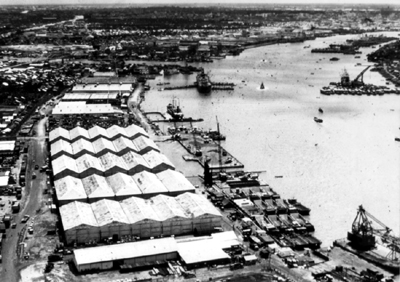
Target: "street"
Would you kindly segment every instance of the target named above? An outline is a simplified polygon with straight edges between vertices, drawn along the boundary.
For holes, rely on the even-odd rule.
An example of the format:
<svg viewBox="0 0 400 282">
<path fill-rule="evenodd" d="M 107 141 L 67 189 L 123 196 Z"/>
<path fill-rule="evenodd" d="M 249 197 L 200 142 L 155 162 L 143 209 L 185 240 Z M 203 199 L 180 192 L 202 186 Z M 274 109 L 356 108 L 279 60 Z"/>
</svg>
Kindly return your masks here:
<svg viewBox="0 0 400 282">
<path fill-rule="evenodd" d="M 37 135 L 31 138 L 25 138 L 30 139 L 29 144 L 27 167 L 26 182 L 25 188 L 23 192 L 23 197 L 21 201 L 21 210 L 18 214 L 14 214 L 14 220 L 18 226 L 14 229 L 9 228 L 7 232 L 7 236 L 3 242 L 2 254 L 3 258 L 2 264 L 3 268 L 1 274 L 1 281 L 14 282 L 18 282 L 19 280 L 18 260 L 17 247 L 19 235 L 25 225 L 31 222 L 40 208 L 43 196 L 43 191 L 46 186 L 47 177 L 46 173 L 33 169 L 37 163 L 40 166 L 44 165 L 46 159 L 48 154 L 45 141 L 46 136 L 45 125 L 47 118 L 43 118 L 35 125 L 34 129 Z M 31 216 L 31 219 L 25 224 L 21 222 L 22 217 L 27 214 Z M 32 180 L 32 174 L 35 173 L 37 177 Z"/>
</svg>

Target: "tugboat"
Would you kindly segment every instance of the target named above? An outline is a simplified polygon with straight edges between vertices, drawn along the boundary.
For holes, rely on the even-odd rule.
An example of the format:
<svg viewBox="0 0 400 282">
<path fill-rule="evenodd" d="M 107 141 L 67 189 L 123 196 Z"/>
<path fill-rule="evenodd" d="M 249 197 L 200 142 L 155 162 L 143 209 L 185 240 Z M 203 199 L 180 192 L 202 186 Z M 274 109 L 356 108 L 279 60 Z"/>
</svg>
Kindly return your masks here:
<svg viewBox="0 0 400 282">
<path fill-rule="evenodd" d="M 179 103 L 177 99 L 173 98 L 172 102 L 168 104 L 167 109 L 167 113 L 171 116 L 173 120 L 177 121 L 182 120 L 184 115 L 183 114 L 181 109 L 179 105 Z"/>
<path fill-rule="evenodd" d="M 265 88 L 263 83 L 261 83 L 260 89 L 264 89 Z"/>
<path fill-rule="evenodd" d="M 212 83 L 211 82 L 208 75 L 204 73 L 204 70 L 202 70 L 197 76 L 196 81 L 197 84 L 197 88 L 200 93 L 207 93 L 211 92 L 212 87 Z"/>
<path fill-rule="evenodd" d="M 323 121 L 323 120 L 316 117 L 314 117 L 314 121 L 318 123 L 322 123 Z"/>
</svg>

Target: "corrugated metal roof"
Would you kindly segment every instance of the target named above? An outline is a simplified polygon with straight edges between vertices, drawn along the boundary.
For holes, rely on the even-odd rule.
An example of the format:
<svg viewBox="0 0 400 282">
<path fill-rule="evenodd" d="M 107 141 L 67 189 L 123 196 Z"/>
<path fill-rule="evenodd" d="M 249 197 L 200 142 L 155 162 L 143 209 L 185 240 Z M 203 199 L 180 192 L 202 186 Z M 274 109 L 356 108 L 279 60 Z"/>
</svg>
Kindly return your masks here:
<svg viewBox="0 0 400 282">
<path fill-rule="evenodd" d="M 127 215 L 131 223 L 133 224 L 141 222 L 145 220 L 158 221 L 160 220 L 158 215 L 155 211 L 153 207 L 145 200 L 140 198 L 134 197 L 130 197 L 120 202 L 123 209 Z"/>
<path fill-rule="evenodd" d="M 181 218 L 186 218 L 190 217 L 185 211 L 179 203 L 173 198 L 163 195 L 159 195 L 154 197 L 147 201 L 151 201 L 151 204 L 154 208 L 160 220 L 164 221 L 172 219 Z"/>
<path fill-rule="evenodd" d="M 126 136 L 128 137 L 126 132 L 125 129 L 119 126 L 115 125 L 114 125 L 107 129 L 108 137 L 109 135 L 110 139 L 114 139 L 114 137 L 122 135 L 122 136 Z"/>
<path fill-rule="evenodd" d="M 156 175 L 166 187 L 170 192 L 189 191 L 195 192 L 195 187 L 189 182 L 183 174 L 174 170 L 168 169 L 167 170 L 157 173 Z"/>
<path fill-rule="evenodd" d="M 127 217 L 119 202 L 103 199 L 91 204 L 92 209 L 97 220 L 98 226 L 101 227 L 111 225 L 129 224 L 130 222 Z"/>
<path fill-rule="evenodd" d="M 69 176 L 65 177 L 55 181 L 54 184 L 58 200 L 62 201 L 86 199 L 87 195 L 82 182 L 81 179 L 76 178 L 74 177 Z"/>
<path fill-rule="evenodd" d="M 95 154 L 95 152 L 93 148 L 92 143 L 88 141 L 85 139 L 77 139 L 76 141 L 71 144 L 72 150 L 74 155 L 76 155 L 80 153 L 81 151 L 85 150 L 93 154 Z"/>
<path fill-rule="evenodd" d="M 107 130 L 99 126 L 96 125 L 94 126 L 88 130 L 88 134 L 89 134 L 91 140 L 93 140 L 99 136 L 102 136 L 108 138 Z"/>
<path fill-rule="evenodd" d="M 162 193 L 167 193 L 168 191 L 167 189 L 157 177 L 157 176 L 152 173 L 146 171 L 142 171 L 142 172 L 136 174 L 132 176 L 138 186 L 141 190 L 143 194 Z"/>
<path fill-rule="evenodd" d="M 79 138 L 83 137 L 89 139 L 88 131 L 83 128 L 78 126 L 69 131 L 71 141 L 77 138 Z"/>
<path fill-rule="evenodd" d="M 192 264 L 196 263 L 212 261 L 224 259 L 230 259 L 230 257 L 227 253 L 223 251 L 218 241 L 214 240 L 210 237 L 201 237 L 196 240 L 180 241 L 178 243 L 178 251 L 180 256 L 186 264 Z"/>
<path fill-rule="evenodd" d="M 78 169 L 75 160 L 65 155 L 61 155 L 60 157 L 54 160 L 52 160 L 52 166 L 54 175 L 56 175 L 65 170 L 70 170 L 77 173 L 78 171 Z"/>
<path fill-rule="evenodd" d="M 114 145 L 110 140 L 103 138 L 98 138 L 98 139 L 94 141 L 91 143 L 94 149 L 95 153 L 99 153 L 104 150 L 109 150 L 107 151 L 115 152 L 116 151 Z"/>
<path fill-rule="evenodd" d="M 131 176 L 121 173 L 116 173 L 116 174 L 106 177 L 106 180 L 108 184 L 114 192 L 115 196 L 119 196 L 130 195 L 128 196 L 136 195 L 140 195 L 143 193 L 142 192 L 135 182 Z"/>
<path fill-rule="evenodd" d="M 53 156 L 61 152 L 64 152 L 72 156 L 73 154 L 74 156 L 74 152 L 72 147 L 71 144 L 63 139 L 60 139 L 55 142 L 51 143 L 51 147 L 50 149 L 51 153 Z"/>
<path fill-rule="evenodd" d="M 91 227 L 97 227 L 98 224 L 91 207 L 90 204 L 78 202 L 72 202 L 72 203 L 60 207 L 60 213 L 62 220 L 63 227 L 65 231 L 73 229 L 77 229 Z"/>
<path fill-rule="evenodd" d="M 69 131 L 61 127 L 57 127 L 49 133 L 49 138 L 50 142 L 52 142 L 58 138 L 61 137 L 65 138 L 66 140 L 70 140 L 70 138 Z"/>
<path fill-rule="evenodd" d="M 105 178 L 94 174 L 95 175 L 92 175 L 82 179 L 83 186 L 88 197 L 91 198 L 103 198 L 112 197 L 114 196 L 114 192 L 108 184 Z"/>
<path fill-rule="evenodd" d="M 160 151 L 157 145 L 150 139 L 146 137 L 142 136 L 138 136 L 138 137 L 132 140 L 132 141 L 140 151 L 148 149 L 152 149 L 159 152 Z"/>
<path fill-rule="evenodd" d="M 191 193 L 185 193 L 176 197 L 176 199 L 182 206 L 186 211 L 188 214 L 192 214 L 194 218 L 195 217 L 199 217 L 205 215 L 212 215 L 221 216 L 220 212 L 206 199 L 204 197 Z"/>
<path fill-rule="evenodd" d="M 128 152 L 121 156 L 124 160 L 128 168 L 129 169 L 133 169 L 138 166 L 143 166 L 147 168 L 149 168 L 149 165 L 144 158 L 140 155 L 136 153 L 132 152 Z"/>
<path fill-rule="evenodd" d="M 152 150 L 144 154 L 143 153 L 143 157 L 148 164 L 149 168 L 153 169 L 159 166 L 164 164 L 170 168 L 174 169 L 175 168 L 174 166 L 169 160 L 166 156 L 158 152 Z"/>
<path fill-rule="evenodd" d="M 93 156 L 88 154 L 84 154 L 75 160 L 77 169 L 78 169 L 78 172 L 81 173 L 87 170 L 92 168 L 96 169 L 100 171 L 103 171 L 103 168 L 101 164 L 99 159 Z"/>
<path fill-rule="evenodd" d="M 142 128 L 133 124 L 125 128 L 126 133 L 128 138 L 134 138 L 132 137 L 143 135 L 141 136 L 149 137 L 148 133 Z"/>
<path fill-rule="evenodd" d="M 134 151 L 136 154 L 139 151 L 135 144 L 129 139 L 125 137 L 119 137 L 112 141 L 116 151 L 119 152 L 123 151 L 124 149 L 128 149 Z"/>
<path fill-rule="evenodd" d="M 128 170 L 128 167 L 125 162 L 124 159 L 114 154 L 110 153 L 106 153 L 98 158 L 98 159 L 101 163 L 103 170 L 103 171 L 107 171 L 115 167 L 118 167 L 126 171 Z"/>
<path fill-rule="evenodd" d="M 178 247 L 174 238 L 159 238 L 161 239 L 146 240 L 138 242 L 132 242 L 121 244 L 110 245 L 88 248 L 74 250 L 75 261 L 79 265 L 91 264 L 92 263 L 107 262 L 116 260 L 120 260 L 139 257 L 153 256 L 159 254 L 166 254 L 176 252 Z"/>
</svg>

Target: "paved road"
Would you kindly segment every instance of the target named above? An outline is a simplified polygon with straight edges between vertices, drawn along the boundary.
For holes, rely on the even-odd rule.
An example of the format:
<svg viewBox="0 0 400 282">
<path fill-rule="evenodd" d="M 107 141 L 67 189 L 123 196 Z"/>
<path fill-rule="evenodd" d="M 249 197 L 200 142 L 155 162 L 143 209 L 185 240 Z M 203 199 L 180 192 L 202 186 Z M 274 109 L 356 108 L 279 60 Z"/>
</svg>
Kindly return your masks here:
<svg viewBox="0 0 400 282">
<path fill-rule="evenodd" d="M 25 224 L 20 223 L 23 215 L 28 214 L 32 217 L 34 217 L 41 203 L 41 199 L 43 198 L 43 190 L 46 185 L 47 175 L 34 169 L 36 163 L 40 166 L 44 164 L 48 154 L 45 142 L 45 128 L 44 126 L 47 118 L 43 118 L 35 127 L 35 131 L 37 132 L 37 137 L 31 138 L 28 154 L 26 181 L 25 191 L 23 196 L 21 210 L 18 214 L 14 214 L 14 220 L 17 224 L 17 229 L 9 229 L 7 232 L 7 237 L 3 243 L 2 255 L 3 257 L 3 269 L 0 275 L 0 281 L 15 282 L 19 281 L 19 273 L 17 269 L 18 258 L 16 253 L 18 240 L 18 236 Z M 33 171 L 37 175 L 36 179 L 32 179 L 32 175 Z"/>
</svg>

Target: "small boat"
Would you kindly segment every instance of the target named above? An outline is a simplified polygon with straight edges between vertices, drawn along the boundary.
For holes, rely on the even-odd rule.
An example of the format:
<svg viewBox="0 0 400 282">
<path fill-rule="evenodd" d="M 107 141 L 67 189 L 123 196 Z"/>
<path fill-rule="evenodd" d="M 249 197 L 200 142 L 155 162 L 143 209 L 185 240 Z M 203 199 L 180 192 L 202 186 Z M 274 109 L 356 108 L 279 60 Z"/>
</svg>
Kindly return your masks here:
<svg viewBox="0 0 400 282">
<path fill-rule="evenodd" d="M 336 57 L 333 57 L 329 60 L 332 61 L 338 61 L 340 59 Z"/>
<path fill-rule="evenodd" d="M 260 89 L 264 89 L 265 88 L 263 83 L 261 83 Z"/>
<path fill-rule="evenodd" d="M 322 123 L 323 121 L 323 120 L 316 117 L 314 117 L 314 121 L 318 123 Z"/>
<path fill-rule="evenodd" d="M 396 141 L 400 142 L 400 138 L 396 137 L 395 140 Z"/>
<path fill-rule="evenodd" d="M 320 108 L 317 110 L 321 113 L 323 113 L 323 110 Z"/>
</svg>

